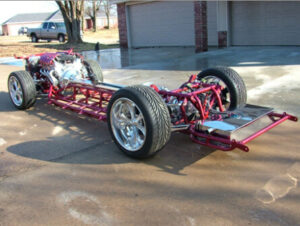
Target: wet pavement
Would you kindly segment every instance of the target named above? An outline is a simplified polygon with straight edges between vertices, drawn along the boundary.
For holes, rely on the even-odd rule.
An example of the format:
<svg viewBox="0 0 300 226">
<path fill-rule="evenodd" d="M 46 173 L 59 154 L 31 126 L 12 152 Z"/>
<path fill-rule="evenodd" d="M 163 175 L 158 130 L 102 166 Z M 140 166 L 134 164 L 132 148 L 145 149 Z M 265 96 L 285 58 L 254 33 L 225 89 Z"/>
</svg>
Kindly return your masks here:
<svg viewBox="0 0 300 226">
<path fill-rule="evenodd" d="M 83 54 L 88 58 L 93 59 L 98 61 L 104 70 L 105 81 L 128 85 L 133 83 L 137 84 L 144 83 L 154 83 L 172 89 L 177 88 L 179 83 L 185 82 L 191 74 L 194 74 L 206 68 L 218 66 L 226 66 L 235 69 L 243 78 L 246 84 L 248 92 L 248 99 L 250 103 L 273 107 L 281 111 L 289 110 L 292 114 L 297 114 L 299 111 L 298 97 L 300 90 L 299 61 L 300 63 L 300 47 L 233 47 L 220 50 L 213 49 L 207 53 L 195 54 L 193 48 L 157 48 L 135 49 L 124 50 L 120 49 L 103 50 L 97 53 L 94 50 Z"/>
<path fill-rule="evenodd" d="M 264 66 L 278 66 L 295 65 L 299 64 L 300 58 L 300 47 L 233 47 L 220 50 L 218 49 L 212 48 L 207 52 L 195 55 L 194 48 L 190 47 L 181 48 L 175 47 L 165 47 L 163 48 L 153 48 L 131 49 L 110 49 L 98 51 L 88 51 L 81 53 L 86 57 L 98 61 L 103 69 L 118 69 L 122 68 L 156 70 L 168 70 L 185 71 L 194 70 L 198 71 L 209 67 L 218 66 L 242 67 L 249 66 L 257 67 Z"/>
<path fill-rule="evenodd" d="M 22 68 L 1 65 L 0 80 L 0 225 L 192 225 L 299 225 L 300 191 L 298 185 L 300 178 L 299 123 L 287 122 L 277 127 L 248 144 L 251 152 L 245 153 L 240 151 L 224 152 L 197 145 L 191 142 L 188 136 L 178 133 L 172 134 L 171 140 L 164 149 L 151 159 L 139 161 L 127 157 L 119 151 L 111 140 L 106 124 L 59 108 L 47 105 L 45 99 L 39 99 L 33 108 L 26 111 L 17 111 L 9 101 L 6 85 L 7 77 L 10 72 Z M 300 47 L 266 47 L 240 48 L 236 47 L 227 49 L 211 51 L 203 54 L 194 54 L 193 50 L 188 48 L 155 48 L 131 50 L 125 51 L 117 49 L 100 52 L 99 58 L 103 69 L 106 82 L 125 84 L 133 84 L 153 81 L 156 84 L 174 88 L 187 79 L 190 74 L 197 73 L 204 68 L 217 65 L 230 66 L 239 72 L 244 79 L 248 89 L 249 103 L 269 106 L 300 116 L 299 98 L 300 88 Z M 89 53 L 88 57 L 97 59 L 97 54 Z"/>
</svg>

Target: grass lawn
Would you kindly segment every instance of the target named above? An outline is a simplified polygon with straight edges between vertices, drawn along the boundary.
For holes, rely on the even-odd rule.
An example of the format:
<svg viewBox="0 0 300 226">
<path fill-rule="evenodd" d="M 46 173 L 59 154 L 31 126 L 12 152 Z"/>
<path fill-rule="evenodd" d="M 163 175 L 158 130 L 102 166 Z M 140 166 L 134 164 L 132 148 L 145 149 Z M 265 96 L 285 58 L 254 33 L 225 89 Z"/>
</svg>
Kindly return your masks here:
<svg viewBox="0 0 300 226">
<path fill-rule="evenodd" d="M 60 43 L 54 40 L 48 43 L 47 41 L 41 40 L 37 43 L 32 43 L 29 37 L 25 36 L 0 36 L 0 57 L 10 57 L 15 55 L 20 56 L 43 52 L 53 52 L 57 51 L 66 50 L 73 48 L 77 52 L 86 51 L 95 49 L 95 45 L 98 41 L 100 44 L 100 49 L 114 48 L 118 48 L 119 44 L 118 29 L 104 29 L 96 32 L 86 31 L 84 34 L 83 39 L 84 43 L 76 45 L 72 45 L 65 43 Z"/>
</svg>

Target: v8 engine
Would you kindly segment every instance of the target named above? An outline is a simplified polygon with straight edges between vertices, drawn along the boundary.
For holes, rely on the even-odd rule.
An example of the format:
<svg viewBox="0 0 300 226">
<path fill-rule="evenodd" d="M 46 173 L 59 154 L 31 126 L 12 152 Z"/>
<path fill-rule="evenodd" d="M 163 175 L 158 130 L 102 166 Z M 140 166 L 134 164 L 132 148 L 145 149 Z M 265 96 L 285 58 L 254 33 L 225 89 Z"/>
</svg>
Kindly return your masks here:
<svg viewBox="0 0 300 226">
<path fill-rule="evenodd" d="M 96 84 L 102 82 L 103 78 L 100 66 L 96 62 L 89 60 L 83 60 L 83 57 L 81 55 L 74 53 L 75 54 L 62 52 L 60 53 L 47 53 L 40 56 L 36 55 L 30 56 L 27 61 L 26 68 L 30 71 L 33 78 L 36 83 L 38 88 L 43 91 L 46 87 L 43 86 L 46 80 L 49 80 L 54 87 L 65 88 L 70 82 L 75 83 Z"/>
</svg>

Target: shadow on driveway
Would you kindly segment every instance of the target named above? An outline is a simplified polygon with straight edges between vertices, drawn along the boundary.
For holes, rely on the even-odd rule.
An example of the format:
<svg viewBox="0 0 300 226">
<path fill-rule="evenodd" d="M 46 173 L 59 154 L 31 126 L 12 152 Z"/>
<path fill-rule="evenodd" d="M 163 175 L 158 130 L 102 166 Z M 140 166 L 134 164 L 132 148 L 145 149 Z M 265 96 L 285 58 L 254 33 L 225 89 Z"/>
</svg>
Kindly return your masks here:
<svg viewBox="0 0 300 226">
<path fill-rule="evenodd" d="M 38 140 L 33 136 L 27 141 L 7 147 L 7 151 L 26 158 L 36 159 L 44 161 L 74 164 L 111 164 L 138 163 L 142 162 L 147 164 L 156 166 L 163 171 L 175 174 L 181 174 L 180 171 L 186 167 L 200 160 L 215 151 L 215 150 L 197 145 L 191 142 L 188 136 L 180 133 L 173 133 L 170 141 L 164 149 L 153 157 L 145 160 L 136 160 L 128 157 L 120 151 L 111 139 L 106 123 L 100 122 L 95 119 L 80 115 L 70 111 L 46 104 L 46 99 L 39 99 L 33 108 L 26 111 L 28 118 L 33 118 L 37 121 L 41 121 L 43 125 L 39 125 L 40 133 L 45 133 L 51 135 Z M 64 130 L 63 134 L 55 135 L 55 130 Z M 55 125 L 54 129 L 46 126 L 46 124 Z M 6 107 L 5 111 L 13 111 L 10 107 Z"/>
</svg>

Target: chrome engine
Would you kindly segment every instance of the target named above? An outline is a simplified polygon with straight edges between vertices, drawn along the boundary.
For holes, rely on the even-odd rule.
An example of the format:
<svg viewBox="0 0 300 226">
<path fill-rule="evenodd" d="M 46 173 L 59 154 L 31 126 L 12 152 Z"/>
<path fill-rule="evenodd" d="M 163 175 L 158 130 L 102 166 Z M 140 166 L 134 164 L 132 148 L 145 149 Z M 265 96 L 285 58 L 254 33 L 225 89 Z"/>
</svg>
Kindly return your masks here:
<svg viewBox="0 0 300 226">
<path fill-rule="evenodd" d="M 58 79 L 58 84 L 59 82 L 60 86 L 64 87 L 69 83 L 71 82 L 76 83 L 87 83 L 91 84 L 91 82 L 88 78 L 88 72 L 86 68 L 83 64 L 81 59 L 76 57 L 73 61 L 69 62 L 65 61 L 61 62 L 54 60 L 54 65 L 53 72 L 54 76 Z"/>
<path fill-rule="evenodd" d="M 49 59 L 46 59 L 50 62 L 45 62 L 45 60 L 35 56 L 29 59 L 29 63 L 32 69 L 34 65 L 39 65 L 40 70 L 39 71 L 40 76 L 39 80 L 35 78 L 36 82 L 43 81 L 43 76 L 47 78 L 54 86 L 58 86 L 62 88 L 66 87 L 70 82 L 75 83 L 93 84 L 89 78 L 87 69 L 83 63 L 81 58 L 74 55 L 61 54 Z"/>
</svg>

